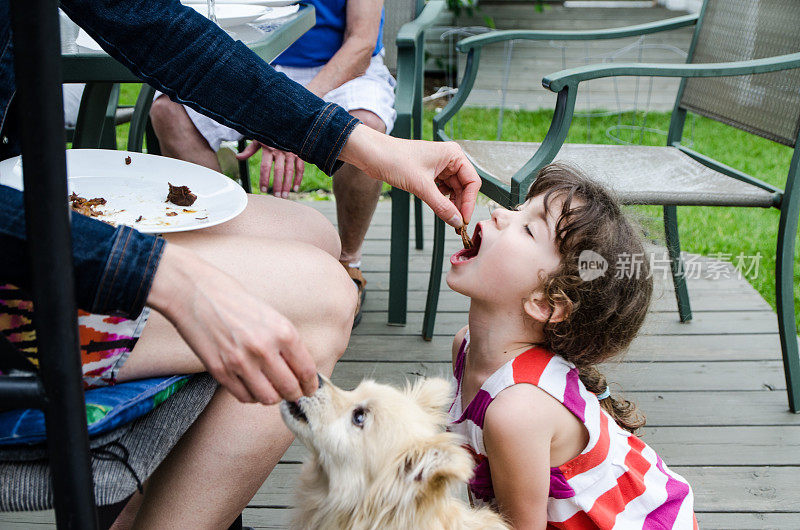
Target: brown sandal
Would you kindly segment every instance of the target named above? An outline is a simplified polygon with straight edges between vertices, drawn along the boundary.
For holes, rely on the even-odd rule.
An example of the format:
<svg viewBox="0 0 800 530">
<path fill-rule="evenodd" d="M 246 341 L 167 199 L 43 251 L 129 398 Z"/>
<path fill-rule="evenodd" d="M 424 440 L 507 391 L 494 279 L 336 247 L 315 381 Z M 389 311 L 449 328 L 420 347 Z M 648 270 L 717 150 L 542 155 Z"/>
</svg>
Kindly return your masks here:
<svg viewBox="0 0 800 530">
<path fill-rule="evenodd" d="M 362 308 L 365 298 L 366 293 L 365 289 L 367 282 L 362 273 L 360 268 L 352 267 L 346 261 L 339 261 L 343 266 L 354 283 L 355 283 L 358 290 L 358 299 L 353 324 L 353 329 L 360 323 L 362 316 Z"/>
</svg>

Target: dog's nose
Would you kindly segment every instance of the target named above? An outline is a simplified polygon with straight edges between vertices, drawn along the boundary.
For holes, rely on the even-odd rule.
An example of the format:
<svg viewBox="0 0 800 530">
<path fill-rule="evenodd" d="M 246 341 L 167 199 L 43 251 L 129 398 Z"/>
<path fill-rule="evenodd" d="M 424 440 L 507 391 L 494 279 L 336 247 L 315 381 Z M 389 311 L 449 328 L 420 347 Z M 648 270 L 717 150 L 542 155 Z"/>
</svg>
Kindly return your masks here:
<svg viewBox="0 0 800 530">
<path fill-rule="evenodd" d="M 316 374 L 318 375 L 318 388 L 322 388 L 324 384 L 324 382 L 320 374 Z"/>
</svg>

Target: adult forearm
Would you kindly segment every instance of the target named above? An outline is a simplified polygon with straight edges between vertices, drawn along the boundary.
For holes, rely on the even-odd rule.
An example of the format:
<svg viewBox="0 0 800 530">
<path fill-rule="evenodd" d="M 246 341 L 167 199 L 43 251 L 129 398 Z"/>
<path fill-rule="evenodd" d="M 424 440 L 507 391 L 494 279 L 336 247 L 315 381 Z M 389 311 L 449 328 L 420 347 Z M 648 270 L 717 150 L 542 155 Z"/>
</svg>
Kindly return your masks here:
<svg viewBox="0 0 800 530">
<path fill-rule="evenodd" d="M 337 167 L 336 159 L 349 134 L 357 121 L 339 107 L 327 104 L 283 75 L 276 72 L 242 43 L 234 40 L 217 26 L 192 9 L 172 0 L 130 0 L 122 3 L 112 0 L 63 0 L 61 7 L 111 55 L 148 83 L 178 101 L 262 143 L 295 153 L 330 173 Z"/>
<path fill-rule="evenodd" d="M 374 47 L 374 42 L 369 42 L 364 39 L 352 38 L 345 41 L 343 45 L 308 84 L 305 88 L 320 97 L 337 88 L 345 83 L 363 75 L 369 66 L 371 58 L 371 53 Z"/>
<path fill-rule="evenodd" d="M 118 314 L 132 318 L 139 314 L 144 304 L 163 249 L 163 239 L 141 234 L 130 228 L 122 226 L 117 228 L 76 213 L 72 213 L 72 244 L 77 303 L 79 308 L 99 314 Z M 31 284 L 26 237 L 23 200 L 22 192 L 0 185 L 0 246 L 4 255 L 0 262 L 0 283 L 9 283 L 24 289 L 29 289 Z"/>
</svg>

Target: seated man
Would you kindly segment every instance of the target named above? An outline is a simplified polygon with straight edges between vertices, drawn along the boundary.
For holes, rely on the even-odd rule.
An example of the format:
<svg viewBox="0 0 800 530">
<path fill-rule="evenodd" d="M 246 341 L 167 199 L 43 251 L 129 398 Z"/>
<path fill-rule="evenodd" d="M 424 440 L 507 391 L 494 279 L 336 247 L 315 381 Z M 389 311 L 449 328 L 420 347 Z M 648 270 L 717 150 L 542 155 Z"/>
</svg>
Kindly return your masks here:
<svg viewBox="0 0 800 530">
<path fill-rule="evenodd" d="M 394 108 L 394 80 L 383 62 L 383 0 L 310 0 L 316 10 L 317 24 L 274 61 L 275 68 L 328 102 L 336 103 L 371 128 L 387 134 L 391 131 L 396 115 Z M 164 155 L 189 161 L 220 171 L 219 163 L 215 154 L 222 141 L 238 140 L 242 138 L 240 134 L 191 109 L 173 102 L 168 97 L 156 97 L 151 110 L 151 119 Z M 338 226 L 342 244 L 340 260 L 358 288 L 360 301 L 354 326 L 358 323 L 366 282 L 360 270 L 361 247 L 379 198 L 382 184 L 351 165 L 346 164 L 334 175 L 333 188 L 337 203 Z M 263 148 L 260 181 L 261 192 L 267 192 L 271 168 L 273 172 L 273 192 L 276 197 L 288 198 L 290 190 L 298 191 L 305 165 L 296 155 L 253 142 L 240 157 L 246 158 Z"/>
</svg>

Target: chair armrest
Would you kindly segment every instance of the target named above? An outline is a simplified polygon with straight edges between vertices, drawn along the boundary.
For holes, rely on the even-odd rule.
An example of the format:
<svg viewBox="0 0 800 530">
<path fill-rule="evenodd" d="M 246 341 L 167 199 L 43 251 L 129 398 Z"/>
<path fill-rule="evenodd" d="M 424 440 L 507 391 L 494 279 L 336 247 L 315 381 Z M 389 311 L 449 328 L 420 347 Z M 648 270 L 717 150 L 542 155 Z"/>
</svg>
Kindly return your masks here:
<svg viewBox="0 0 800 530">
<path fill-rule="evenodd" d="M 445 9 L 446 5 L 444 0 L 430 0 L 425 6 L 421 13 L 413 20 L 403 25 L 399 31 L 396 40 L 396 44 L 398 48 L 406 48 L 415 46 L 418 38 L 424 30 L 431 26 L 435 20 Z"/>
<path fill-rule="evenodd" d="M 684 77 L 721 77 L 765 73 L 796 68 L 800 68 L 800 53 L 784 55 L 745 61 L 717 63 L 689 64 L 685 63 L 675 64 L 650 64 L 634 63 L 600 64 L 577 67 L 564 70 L 545 76 L 542 81 L 544 87 L 554 92 L 558 92 L 567 86 L 575 86 L 583 81 L 607 77 L 620 76 Z"/>
<path fill-rule="evenodd" d="M 636 36 L 671 30 L 693 25 L 698 21 L 698 14 L 692 14 L 648 23 L 624 27 L 582 31 L 519 30 L 494 31 L 480 35 L 469 37 L 460 41 L 456 46 L 460 52 L 466 52 L 474 48 L 479 48 L 492 43 L 514 40 L 591 40 L 612 39 Z"/>
<path fill-rule="evenodd" d="M 557 94 L 557 104 L 551 125 L 541 145 L 531 158 L 512 178 L 511 187 L 512 197 L 519 201 L 527 187 L 532 181 L 537 170 L 554 159 L 567 137 L 573 115 L 578 86 L 581 81 L 612 76 L 706 77 L 720 77 L 764 73 L 800 67 L 800 53 L 739 62 L 694 64 L 622 64 L 589 65 L 565 70 L 546 76 L 543 80 L 543 85 Z"/>
</svg>

